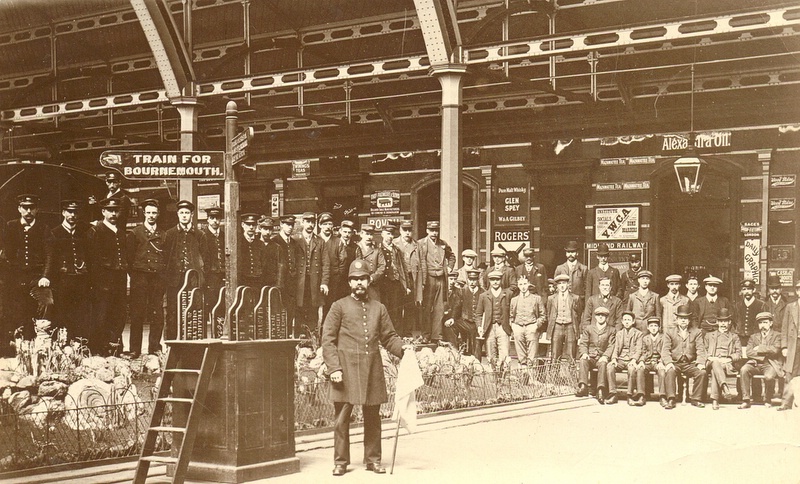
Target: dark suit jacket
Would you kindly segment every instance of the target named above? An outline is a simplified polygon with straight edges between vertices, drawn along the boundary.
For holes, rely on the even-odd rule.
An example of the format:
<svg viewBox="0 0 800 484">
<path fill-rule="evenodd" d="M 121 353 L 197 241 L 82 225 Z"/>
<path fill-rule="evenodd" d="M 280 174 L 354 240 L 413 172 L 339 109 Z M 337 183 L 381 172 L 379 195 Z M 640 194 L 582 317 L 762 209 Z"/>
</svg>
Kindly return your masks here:
<svg viewBox="0 0 800 484">
<path fill-rule="evenodd" d="M 531 292 L 536 292 L 542 299 L 542 303 L 545 305 L 549 294 L 548 289 L 546 268 L 541 263 L 534 263 L 532 270 L 528 271 L 524 263 L 522 263 L 515 268 L 516 278 L 517 280 L 523 275 L 527 277 L 530 283 L 535 285 L 535 290 L 531 290 Z"/>
<path fill-rule="evenodd" d="M 662 333 L 657 333 L 654 337 L 649 332 L 642 337 L 642 357 L 641 361 L 647 364 L 657 364 L 660 360 L 665 338 Z"/>
<path fill-rule="evenodd" d="M 185 241 L 187 252 L 187 266 L 185 270 L 193 269 L 198 271 L 200 285 L 204 285 L 204 273 L 206 256 L 205 251 L 206 246 L 204 238 L 199 229 L 193 226 L 184 236 L 177 225 L 167 230 L 164 235 L 164 242 L 163 246 L 165 267 L 165 280 L 167 285 L 177 287 L 182 284 L 185 272 L 183 269 L 181 240 L 185 237 Z"/>
<path fill-rule="evenodd" d="M 587 298 L 592 295 L 599 294 L 599 284 L 601 277 L 606 277 L 610 278 L 611 286 L 611 290 L 610 294 L 614 295 L 618 294 L 621 283 L 620 274 L 618 270 L 614 266 L 609 265 L 606 271 L 602 271 L 598 265 L 587 272 L 585 294 Z"/>
<path fill-rule="evenodd" d="M 320 285 L 329 285 L 330 262 L 324 253 L 324 241 L 317 235 L 313 233 L 307 246 L 302 234 L 295 237 L 297 252 L 297 277 L 296 294 L 298 306 L 302 304 L 306 290 L 310 292 L 312 306 L 316 307 L 324 305 L 324 296 L 320 289 Z M 309 284 L 306 288 L 306 276 L 309 276 Z"/>
<path fill-rule="evenodd" d="M 732 313 L 734 309 L 726 297 L 718 295 L 715 305 L 709 302 L 707 296 L 698 297 L 694 302 L 694 308 L 698 313 L 692 316 L 702 330 L 709 332 L 716 330 L 716 311 L 723 308 L 728 308 Z"/>
<path fill-rule="evenodd" d="M 642 355 L 642 339 L 643 333 L 634 327 L 632 327 L 627 331 L 623 328 L 618 330 L 615 336 L 615 343 L 613 348 L 611 358 L 619 358 L 623 353 L 625 345 L 627 344 L 629 353 L 628 354 L 628 358 L 638 362 Z"/>
<path fill-rule="evenodd" d="M 479 287 L 474 295 L 468 287 L 464 287 L 461 289 L 462 309 L 462 315 L 463 319 L 477 324 L 479 321 L 477 318 L 477 302 L 483 292 Z M 473 311 L 473 301 L 475 305 L 475 311 Z"/>
<path fill-rule="evenodd" d="M 47 247 L 50 261 L 46 277 L 54 282 L 60 275 L 73 274 L 88 274 L 87 259 L 87 239 L 88 227 L 78 225 L 72 235 L 61 225 L 51 229 L 50 242 Z"/>
<path fill-rule="evenodd" d="M 742 346 L 738 335 L 729 330 L 732 336 L 729 342 L 725 345 L 728 356 L 735 362 L 742 358 Z M 721 332 L 715 330 L 714 332 L 706 333 L 704 342 L 706 346 L 707 357 L 717 356 L 715 354 L 722 343 L 720 341 Z"/>
<path fill-rule="evenodd" d="M 386 266 L 383 251 L 373 241 L 373 247 L 368 247 L 363 241 L 357 244 L 356 249 L 357 258 L 365 260 L 369 263 L 370 267 L 371 278 L 373 282 L 380 280 L 384 273 Z"/>
<path fill-rule="evenodd" d="M 615 342 L 615 336 L 616 332 L 614 328 L 607 323 L 604 329 L 600 332 L 596 324 L 591 324 L 583 327 L 578 343 L 578 358 L 582 357 L 584 354 L 588 354 L 591 358 L 597 358 L 604 356 L 610 359 Z"/>
<path fill-rule="evenodd" d="M 164 232 L 161 228 L 157 226 L 155 232 L 149 234 L 143 223 L 128 231 L 127 238 L 128 261 L 131 271 L 155 272 L 162 273 L 165 267 L 163 252 Z"/>
<path fill-rule="evenodd" d="M 88 255 L 87 260 L 93 291 L 99 289 L 110 288 L 117 279 L 113 275 L 128 272 L 128 263 L 126 247 L 127 243 L 127 237 L 125 231 L 121 228 L 115 233 L 101 222 L 89 229 L 87 236 Z"/>
<path fill-rule="evenodd" d="M 765 338 L 762 336 L 761 331 L 757 331 L 750 336 L 746 350 L 746 357 L 748 361 L 753 360 L 761 364 L 767 363 L 774 368 L 779 375 L 783 375 L 783 366 L 781 360 L 781 334 L 772 329 Z"/>
<path fill-rule="evenodd" d="M 47 246 L 49 244 L 50 230 L 41 220 L 37 220 L 28 232 L 27 243 L 24 230 L 19 218 L 7 222 L 5 237 L 5 254 L 12 280 L 22 283 L 30 283 L 42 277 L 51 272 Z"/>
<path fill-rule="evenodd" d="M 602 306 L 607 308 L 609 312 L 607 323 L 616 329 L 621 328 L 621 317 L 623 310 L 623 304 L 621 300 L 612 293 L 609 296 L 607 301 L 603 301 L 599 294 L 588 297 L 586 301 L 582 317 L 582 327 L 593 322 L 593 314 L 595 309 Z"/>
<path fill-rule="evenodd" d="M 244 236 L 240 232 L 238 244 L 239 251 L 238 264 L 238 284 L 252 287 L 258 292 L 266 285 L 267 275 L 267 247 L 257 236 L 252 243 L 248 243 Z"/>
<path fill-rule="evenodd" d="M 289 238 L 288 242 L 279 234 L 272 237 L 271 241 L 267 246 L 267 285 L 277 287 L 280 289 L 285 298 L 294 298 L 297 284 L 297 254 L 299 249 L 296 246 L 297 242 L 293 238 Z M 284 305 L 290 304 L 284 299 Z"/>
<path fill-rule="evenodd" d="M 745 306 L 743 298 L 739 298 L 734 305 L 733 313 L 734 321 L 733 330 L 737 332 L 741 338 L 746 339 L 746 336 L 754 333 L 759 330 L 756 319 L 756 315 L 761 312 L 768 311 L 767 304 L 763 301 L 755 297 L 749 308 Z M 775 328 L 775 323 L 772 330 L 780 332 L 780 328 Z M 777 322 L 778 320 L 773 313 L 774 321 Z"/>
<path fill-rule="evenodd" d="M 208 257 L 205 263 L 204 271 L 208 274 L 225 274 L 225 233 L 224 228 L 220 227 L 218 236 L 214 236 L 206 226 L 201 231 L 204 240 L 205 252 Z"/>
<path fill-rule="evenodd" d="M 570 289 L 572 293 L 577 296 L 585 296 L 585 291 L 586 281 L 588 270 L 586 266 L 579 261 L 576 261 L 576 265 L 574 270 L 570 271 L 567 261 L 558 266 L 557 266 L 553 276 L 557 276 L 564 273 L 570 277 Z"/>
<path fill-rule="evenodd" d="M 773 329 L 777 331 L 781 331 L 783 326 L 784 316 L 787 305 L 787 298 L 782 294 L 777 303 L 773 303 L 772 299 L 768 296 L 765 301 L 766 307 L 766 311 L 769 311 L 774 317 Z"/>
<path fill-rule="evenodd" d="M 696 328 L 689 328 L 687 337 L 684 341 L 677 329 L 673 331 L 667 332 L 664 336 L 664 343 L 661 356 L 662 362 L 666 365 L 676 362 L 685 355 L 689 362 L 702 365 L 706 364 L 707 355 L 702 331 Z"/>
<path fill-rule="evenodd" d="M 559 298 L 558 292 L 547 299 L 546 310 L 548 324 L 547 329 L 547 337 L 552 340 L 552 336 L 556 325 L 556 320 L 558 313 L 558 309 L 557 305 Z M 580 334 L 580 319 L 578 313 L 578 306 L 579 302 L 578 297 L 568 292 L 567 293 L 567 300 L 570 307 L 572 320 L 576 335 Z"/>
<path fill-rule="evenodd" d="M 443 323 L 451 318 L 457 323 L 463 319 L 463 300 L 462 298 L 463 294 L 461 288 L 455 287 L 450 293 L 448 289 L 448 295 L 444 303 L 443 309 L 444 309 L 442 320 Z"/>
<path fill-rule="evenodd" d="M 800 334 L 800 301 L 796 301 L 787 305 L 784 314 L 784 318 L 781 331 L 781 349 L 787 349 L 787 355 L 785 359 L 784 366 L 785 371 L 791 372 L 793 368 L 795 358 L 800 357 L 796 353 L 798 345 L 798 334 Z M 800 376 L 792 374 L 793 377 Z"/>
<path fill-rule="evenodd" d="M 505 290 L 501 291 L 499 298 L 494 298 L 490 289 L 483 292 L 479 297 L 476 318 L 484 329 L 484 335 L 488 333 L 491 328 L 494 307 L 495 303 L 500 305 L 500 322 L 503 329 L 509 336 L 513 333 L 509 321 L 510 294 Z"/>
<path fill-rule="evenodd" d="M 516 286 L 517 276 L 515 269 L 505 264 L 500 270 L 503 274 L 501 280 L 501 288 L 508 289 L 513 287 L 515 292 L 519 289 Z M 486 287 L 490 287 L 489 279 L 488 278 L 488 274 L 494 270 L 496 270 L 494 266 L 487 268 L 483 275 L 483 282 Z"/>
<path fill-rule="evenodd" d="M 328 260 L 328 278 L 329 290 L 333 291 L 335 287 L 339 287 L 347 278 L 347 272 L 349 269 L 349 264 L 347 264 L 347 254 L 345 246 L 339 237 L 331 236 L 327 242 L 320 237 L 323 244 L 323 256 Z M 332 300 L 329 296 L 328 300 Z"/>
</svg>

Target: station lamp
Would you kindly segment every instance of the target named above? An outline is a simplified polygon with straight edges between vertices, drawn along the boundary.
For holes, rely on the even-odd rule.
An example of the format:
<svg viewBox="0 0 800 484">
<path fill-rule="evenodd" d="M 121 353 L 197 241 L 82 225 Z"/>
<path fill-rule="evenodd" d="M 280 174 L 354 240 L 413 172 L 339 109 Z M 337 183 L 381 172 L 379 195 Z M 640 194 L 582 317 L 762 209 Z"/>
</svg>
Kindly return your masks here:
<svg viewBox="0 0 800 484">
<path fill-rule="evenodd" d="M 694 90 L 694 66 L 692 63 L 691 70 L 691 99 L 690 118 L 691 126 L 686 150 L 682 156 L 676 160 L 673 164 L 681 192 L 685 194 L 692 195 L 699 193 L 701 189 L 704 180 L 707 163 L 699 157 L 695 148 L 695 136 L 693 124 Z"/>
</svg>

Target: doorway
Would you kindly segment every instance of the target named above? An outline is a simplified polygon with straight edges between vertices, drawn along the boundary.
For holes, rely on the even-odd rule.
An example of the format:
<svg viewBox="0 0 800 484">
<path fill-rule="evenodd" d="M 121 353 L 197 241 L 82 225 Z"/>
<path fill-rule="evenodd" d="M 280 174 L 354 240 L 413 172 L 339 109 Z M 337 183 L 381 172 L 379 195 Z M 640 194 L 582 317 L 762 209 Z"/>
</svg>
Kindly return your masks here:
<svg viewBox="0 0 800 484">
<path fill-rule="evenodd" d="M 417 239 L 426 236 L 426 222 L 433 220 L 440 220 L 440 182 L 437 178 L 412 189 L 412 201 L 415 227 Z M 475 229 L 477 225 L 477 212 L 475 202 L 478 185 L 472 180 L 464 177 L 462 196 L 462 205 L 460 209 L 461 239 L 465 248 L 478 249 L 478 235 Z M 452 241 L 447 241 L 455 252 L 457 248 L 452 245 Z M 459 265 L 460 265 L 460 254 L 455 254 Z"/>
<path fill-rule="evenodd" d="M 575 240 L 581 248 L 585 240 L 585 222 L 587 189 L 586 185 L 569 184 L 571 185 L 542 185 L 539 189 L 539 195 L 541 215 L 540 222 L 540 231 L 541 243 L 539 261 L 547 268 L 549 275 L 553 274 L 557 265 L 561 264 L 566 260 L 564 248 L 569 241 Z M 580 250 L 578 259 L 582 259 L 580 254 L 584 251 Z M 584 264 L 588 262 L 581 260 Z"/>
</svg>

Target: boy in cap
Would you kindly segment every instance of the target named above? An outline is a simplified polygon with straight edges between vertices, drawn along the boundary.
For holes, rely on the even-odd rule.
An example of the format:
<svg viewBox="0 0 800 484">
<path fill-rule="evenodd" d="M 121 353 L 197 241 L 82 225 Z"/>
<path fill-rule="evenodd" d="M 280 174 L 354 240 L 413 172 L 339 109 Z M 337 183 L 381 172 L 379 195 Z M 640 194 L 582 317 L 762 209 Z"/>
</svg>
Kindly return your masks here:
<svg viewBox="0 0 800 484">
<path fill-rule="evenodd" d="M 487 354 L 490 364 L 494 367 L 505 368 L 508 363 L 510 339 L 512 332 L 509 322 L 509 306 L 510 296 L 508 292 L 501 287 L 502 272 L 492 270 L 488 275 L 490 286 L 479 298 L 475 317 L 479 320 L 478 334 L 485 339 Z"/>
<path fill-rule="evenodd" d="M 668 401 L 665 409 L 675 409 L 677 381 L 678 375 L 683 375 L 694 380 L 690 399 L 690 405 L 701 408 L 705 406 L 702 402 L 703 391 L 707 386 L 707 376 L 705 371 L 707 355 L 702 331 L 696 328 L 690 328 L 689 323 L 691 315 L 690 305 L 679 306 L 676 312 L 677 329 L 665 333 L 661 359 L 666 369 L 665 384 Z"/>
<path fill-rule="evenodd" d="M 598 265 L 587 271 L 586 288 L 585 293 L 587 298 L 593 295 L 599 294 L 599 283 L 601 279 L 606 278 L 610 280 L 611 284 L 611 294 L 618 294 L 621 284 L 621 282 L 619 270 L 609 264 L 610 249 L 606 243 L 600 243 L 596 254 Z"/>
<path fill-rule="evenodd" d="M 301 219 L 302 228 L 301 233 L 295 236 L 298 250 L 297 257 L 296 314 L 295 312 L 296 324 L 303 335 L 310 336 L 318 332 L 324 298 L 329 292 L 330 261 L 323 253 L 323 241 L 314 232 L 316 224 L 316 214 L 312 212 L 305 212 Z"/>
<path fill-rule="evenodd" d="M 577 260 L 578 248 L 577 241 L 569 241 L 564 248 L 566 257 L 566 261 L 555 268 L 554 276 L 564 275 L 568 275 L 569 287 L 570 291 L 575 297 L 577 301 L 577 308 L 578 314 L 582 314 L 585 302 L 585 292 L 588 269 L 584 264 Z"/>
<path fill-rule="evenodd" d="M 636 253 L 633 253 L 628 256 L 628 263 L 629 267 L 627 271 L 621 275 L 621 279 L 618 297 L 626 304 L 630 294 L 636 291 L 639 287 L 638 278 L 638 274 L 642 267 L 640 254 Z"/>
<path fill-rule="evenodd" d="M 496 248 L 491 251 L 491 256 L 493 261 L 493 265 L 487 269 L 487 273 L 494 271 L 501 273 L 501 286 L 504 290 L 513 287 L 516 292 L 516 272 L 507 262 L 507 253 L 502 249 Z M 484 282 L 488 287 L 488 278 Z"/>
<path fill-rule="evenodd" d="M 664 337 L 661 331 L 661 320 L 656 316 L 648 318 L 647 325 L 648 333 L 642 337 L 642 356 L 636 368 L 636 376 L 637 388 L 644 393 L 646 382 L 646 377 L 649 372 L 653 371 L 657 372 L 659 383 L 659 394 L 662 407 L 667 406 L 665 378 L 665 367 L 661 360 L 661 355 L 664 344 Z"/>
<path fill-rule="evenodd" d="M 127 234 L 127 245 L 130 270 L 130 332 L 128 350 L 133 358 L 137 358 L 142 352 L 143 327 L 146 322 L 150 327 L 147 353 L 155 353 L 161 350 L 160 342 L 164 327 L 163 304 L 164 291 L 163 272 L 165 265 L 163 254 L 163 246 L 164 230 L 158 226 L 160 203 L 154 199 L 147 199 L 141 203 L 144 220 Z"/>
<path fill-rule="evenodd" d="M 609 310 L 609 314 L 607 322 L 614 330 L 621 328 L 620 321 L 623 309 L 623 302 L 616 296 L 612 292 L 611 280 L 606 277 L 602 277 L 598 283 L 599 293 L 591 296 L 587 298 L 582 318 L 581 325 L 584 326 L 591 323 L 594 309 L 601 306 L 605 307 Z"/>
<path fill-rule="evenodd" d="M 519 293 L 511 299 L 509 318 L 514 338 L 518 362 L 523 367 L 534 366 L 536 362 L 539 340 L 544 325 L 546 321 L 544 305 L 540 296 L 530 291 L 531 286 L 526 276 L 523 275 L 517 279 Z"/>
<path fill-rule="evenodd" d="M 524 258 L 523 263 L 516 267 L 515 270 L 517 279 L 525 275 L 531 285 L 531 292 L 535 292 L 542 298 L 542 304 L 545 304 L 549 295 L 546 276 L 547 271 L 544 265 L 536 262 L 536 257 L 535 250 L 531 247 L 525 247 L 522 252 Z"/>
<path fill-rule="evenodd" d="M 716 321 L 717 315 L 720 309 L 725 308 L 732 310 L 734 309 L 726 297 L 718 295 L 719 286 L 722 284 L 722 280 L 714 276 L 708 276 L 703 281 L 705 287 L 706 295 L 695 300 L 693 309 L 697 311 L 697 315 L 694 318 L 701 330 L 707 333 L 716 330 Z M 745 340 L 742 344 L 746 344 Z"/>
<path fill-rule="evenodd" d="M 122 345 L 121 338 L 127 318 L 127 283 L 128 269 L 127 238 L 124 228 L 117 223 L 122 206 L 117 199 L 112 198 L 100 203 L 103 221 L 91 227 L 87 235 L 88 254 L 87 263 L 91 280 L 93 296 L 92 307 L 93 320 L 92 334 L 89 338 L 89 347 L 94 354 L 106 354 L 113 355 L 115 351 L 114 345 Z"/>
<path fill-rule="evenodd" d="M 730 331 L 731 321 L 731 315 L 727 308 L 722 308 L 717 316 L 717 331 L 705 333 L 705 343 L 707 351 L 707 370 L 711 376 L 710 394 L 712 401 L 712 409 L 719 410 L 720 391 L 723 398 L 727 400 L 731 398 L 731 393 L 726 382 L 726 377 L 734 372 L 735 368 L 742 356 L 741 345 L 738 335 Z"/>
<path fill-rule="evenodd" d="M 17 206 L 20 217 L 7 222 L 5 237 L 5 254 L 9 277 L 6 287 L 6 312 L 2 321 L 2 340 L 6 343 L 13 340 L 13 332 L 22 326 L 26 339 L 32 339 L 34 330 L 31 320 L 39 316 L 36 301 L 29 295 L 33 287 L 46 288 L 50 286 L 50 281 L 46 276 L 46 269 L 49 265 L 49 252 L 47 247 L 50 230 L 43 222 L 37 219 L 39 208 L 39 197 L 32 194 L 24 194 L 17 197 Z M 6 344 L 1 344 L 0 351 L 12 356 L 14 351 Z"/>
<path fill-rule="evenodd" d="M 206 281 L 205 304 L 205 311 L 208 317 L 220 298 L 220 290 L 225 284 L 225 230 L 221 225 L 224 214 L 223 209 L 217 206 L 205 208 L 206 214 L 206 223 L 200 231 L 204 241 L 207 260 L 204 264 L 204 273 Z"/>
<path fill-rule="evenodd" d="M 757 374 L 764 375 L 765 392 L 766 396 L 764 403 L 766 407 L 771 407 L 775 381 L 779 375 L 783 375 L 783 365 L 781 361 L 781 335 L 772 329 L 773 315 L 767 312 L 761 312 L 756 317 L 760 329 L 750 336 L 744 357 L 747 361 L 741 369 L 742 404 L 738 408 L 743 409 L 750 408 L 752 391 L 753 376 Z"/>
<path fill-rule="evenodd" d="M 627 368 L 627 400 L 629 405 L 641 406 L 645 405 L 643 386 L 636 388 L 636 369 L 642 354 L 642 332 L 633 327 L 635 315 L 630 310 L 622 313 L 622 328 L 617 331 L 609 363 L 607 367 L 609 386 L 609 395 L 605 404 L 617 404 L 616 372 Z"/>
<path fill-rule="evenodd" d="M 558 361 L 565 351 L 571 360 L 575 358 L 576 340 L 580 330 L 580 322 L 578 308 L 578 297 L 569 292 L 570 280 L 568 274 L 559 274 L 554 279 L 557 285 L 557 293 L 548 298 L 546 305 L 547 323 L 547 335 L 551 342 L 553 361 Z"/>
<path fill-rule="evenodd" d="M 782 397 L 782 402 L 779 410 L 787 410 L 791 408 L 796 395 L 793 389 L 797 382 L 792 380 L 800 376 L 800 278 L 795 283 L 796 300 L 786 306 L 784 320 L 781 331 L 781 353 L 784 358 L 784 367 L 786 383 Z"/>
<path fill-rule="evenodd" d="M 629 295 L 626 310 L 635 313 L 635 325 L 641 332 L 646 331 L 646 322 L 648 318 L 652 316 L 661 317 L 661 307 L 658 294 L 649 289 L 653 274 L 647 270 L 643 270 L 638 272 L 638 278 L 639 288 L 634 292 Z"/>
<path fill-rule="evenodd" d="M 668 293 L 660 298 L 660 310 L 664 331 L 670 331 L 676 328 L 676 324 L 674 316 L 675 312 L 679 306 L 689 304 L 689 300 L 687 296 L 680 294 L 679 290 L 681 285 L 682 277 L 676 274 L 672 274 L 666 278 Z"/>
<path fill-rule="evenodd" d="M 285 213 L 280 219 L 280 232 L 272 240 L 267 248 L 266 259 L 266 282 L 268 286 L 277 287 L 280 291 L 283 305 L 287 313 L 287 325 L 291 328 L 289 332 L 294 337 L 295 333 L 294 316 L 296 303 L 297 277 L 297 255 L 299 251 L 298 243 L 292 236 L 295 224 L 295 217 Z"/>
<path fill-rule="evenodd" d="M 477 310 L 479 298 L 482 292 L 480 285 L 480 278 L 482 271 L 475 269 L 470 269 L 467 273 L 467 285 L 461 289 L 462 309 L 462 318 L 464 325 L 466 335 L 462 334 L 462 338 L 466 343 L 466 354 L 470 354 L 480 360 L 480 354 L 481 348 L 477 345 L 478 327 L 481 321 L 477 316 Z"/>
<path fill-rule="evenodd" d="M 608 376 L 607 367 L 615 341 L 615 330 L 606 323 L 609 312 L 607 308 L 600 306 L 593 311 L 594 322 L 583 327 L 578 347 L 579 363 L 579 383 L 576 396 L 581 397 L 588 396 L 589 390 L 590 372 L 593 368 L 597 368 L 597 401 L 602 404 L 606 404 L 606 390 L 608 386 Z"/>
<path fill-rule="evenodd" d="M 427 236 L 418 241 L 418 246 L 420 265 L 420 276 L 422 283 L 422 335 L 423 341 L 431 341 L 438 342 L 442 337 L 442 329 L 441 325 L 444 302 L 446 295 L 447 274 L 454 267 L 456 262 L 454 253 L 448 244 L 439 237 L 440 225 L 438 221 L 428 221 L 426 225 Z"/>
<path fill-rule="evenodd" d="M 205 237 L 193 224 L 195 205 L 187 200 L 181 200 L 176 204 L 178 220 L 178 224 L 168 229 L 164 235 L 164 245 L 165 279 L 167 306 L 164 336 L 165 340 L 175 340 L 178 335 L 178 321 L 177 296 L 186 274 L 189 269 L 198 271 L 200 287 L 205 284 L 204 267 L 207 259 Z"/>
<path fill-rule="evenodd" d="M 756 285 L 753 279 L 748 278 L 741 280 L 740 289 L 741 298 L 736 301 L 735 305 L 732 309 L 735 316 L 734 328 L 743 344 L 746 347 L 749 335 L 755 333 L 758 329 L 758 325 L 756 321 L 756 315 L 763 312 L 767 312 L 767 307 L 766 303 L 755 297 L 755 293 Z M 775 332 L 781 332 L 776 327 Z"/>
<path fill-rule="evenodd" d="M 458 272 L 452 269 L 448 276 L 448 293 L 444 307 L 443 322 L 444 330 L 443 328 L 444 339 L 457 349 L 461 348 L 460 340 L 465 339 L 467 333 L 463 318 L 463 304 L 461 286 L 458 280 Z"/>
</svg>

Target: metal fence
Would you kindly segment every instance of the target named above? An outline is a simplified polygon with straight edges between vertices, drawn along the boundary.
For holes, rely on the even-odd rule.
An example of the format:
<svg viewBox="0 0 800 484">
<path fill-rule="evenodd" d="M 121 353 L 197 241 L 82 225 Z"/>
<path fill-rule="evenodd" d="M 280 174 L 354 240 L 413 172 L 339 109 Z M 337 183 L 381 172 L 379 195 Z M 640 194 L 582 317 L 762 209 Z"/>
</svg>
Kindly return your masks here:
<svg viewBox="0 0 800 484">
<path fill-rule="evenodd" d="M 81 408 L 66 408 L 58 404 L 45 411 L 19 414 L 7 408 L 0 410 L 0 472 L 43 467 L 67 463 L 89 461 L 139 455 L 154 407 L 154 401 L 140 401 L 133 403 L 109 403 L 96 401 L 94 406 Z M 425 376 L 425 386 L 419 388 L 416 394 L 420 414 L 463 408 L 469 408 L 571 394 L 576 386 L 577 372 L 573 362 L 555 362 L 529 368 L 489 372 L 446 372 Z M 333 406 L 329 396 L 329 382 L 308 384 L 295 383 L 295 423 L 298 431 L 333 427 Z M 395 376 L 386 377 L 389 402 L 381 407 L 382 417 L 389 418 L 393 411 Z M 168 450 L 171 443 L 169 434 L 162 434 L 164 438 L 157 443 L 157 450 Z M 354 414 L 354 421 L 361 421 L 360 407 Z M 169 422 L 169 410 L 164 421 Z"/>
</svg>

